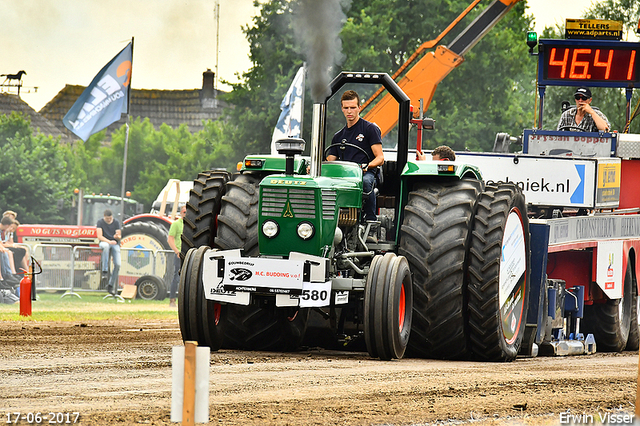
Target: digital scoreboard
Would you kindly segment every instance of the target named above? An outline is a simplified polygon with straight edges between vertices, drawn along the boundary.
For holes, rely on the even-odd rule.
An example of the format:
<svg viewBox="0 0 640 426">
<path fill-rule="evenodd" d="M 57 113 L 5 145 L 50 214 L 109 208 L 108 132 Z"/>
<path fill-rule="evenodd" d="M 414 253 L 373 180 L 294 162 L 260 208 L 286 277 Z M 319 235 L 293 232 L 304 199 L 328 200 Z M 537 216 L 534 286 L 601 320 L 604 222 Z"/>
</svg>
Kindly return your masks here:
<svg viewBox="0 0 640 426">
<path fill-rule="evenodd" d="M 640 83 L 640 75 L 638 51 L 640 47 L 640 43 L 600 40 L 558 40 L 542 39 L 539 43 L 539 63 L 538 76 L 540 85 L 582 86 L 597 87 L 632 87 Z"/>
</svg>

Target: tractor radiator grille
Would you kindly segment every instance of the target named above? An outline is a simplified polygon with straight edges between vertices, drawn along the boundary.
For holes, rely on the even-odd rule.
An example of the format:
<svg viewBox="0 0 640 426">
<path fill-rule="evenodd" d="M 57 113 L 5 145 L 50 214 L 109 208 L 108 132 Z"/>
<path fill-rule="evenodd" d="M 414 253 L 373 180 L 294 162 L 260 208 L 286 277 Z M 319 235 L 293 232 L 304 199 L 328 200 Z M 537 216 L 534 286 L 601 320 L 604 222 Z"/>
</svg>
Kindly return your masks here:
<svg viewBox="0 0 640 426">
<path fill-rule="evenodd" d="M 281 217 L 291 217 L 312 219 L 316 219 L 315 208 L 315 197 L 313 189 L 283 188 L 273 188 L 267 187 L 262 189 L 261 212 L 262 216 Z"/>
<path fill-rule="evenodd" d="M 323 220 L 334 220 L 335 216 L 336 202 L 336 195 L 335 190 L 322 190 L 322 216 Z"/>
</svg>

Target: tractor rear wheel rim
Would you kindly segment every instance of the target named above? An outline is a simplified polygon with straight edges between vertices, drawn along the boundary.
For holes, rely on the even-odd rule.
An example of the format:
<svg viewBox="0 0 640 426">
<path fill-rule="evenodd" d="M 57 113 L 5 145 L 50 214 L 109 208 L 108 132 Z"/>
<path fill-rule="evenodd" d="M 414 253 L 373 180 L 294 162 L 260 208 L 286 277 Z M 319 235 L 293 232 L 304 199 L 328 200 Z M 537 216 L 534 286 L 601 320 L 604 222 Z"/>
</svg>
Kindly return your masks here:
<svg viewBox="0 0 640 426">
<path fill-rule="evenodd" d="M 505 231 L 502 243 L 502 258 L 501 262 L 499 302 L 503 335 L 507 344 L 513 344 L 517 338 L 519 330 L 522 325 L 521 321 L 523 317 L 522 312 L 524 308 L 523 297 L 517 297 L 524 294 L 525 288 L 529 283 L 525 281 L 527 264 L 526 259 L 526 248 L 524 236 L 524 226 L 522 218 L 522 214 L 518 208 L 513 208 L 509 213 L 505 226 Z M 518 269 L 508 274 L 504 273 L 502 268 L 515 263 Z M 509 257 L 505 259 L 505 247 Z M 517 233 L 515 239 L 508 237 Z M 519 315 L 515 315 L 517 311 Z"/>
</svg>

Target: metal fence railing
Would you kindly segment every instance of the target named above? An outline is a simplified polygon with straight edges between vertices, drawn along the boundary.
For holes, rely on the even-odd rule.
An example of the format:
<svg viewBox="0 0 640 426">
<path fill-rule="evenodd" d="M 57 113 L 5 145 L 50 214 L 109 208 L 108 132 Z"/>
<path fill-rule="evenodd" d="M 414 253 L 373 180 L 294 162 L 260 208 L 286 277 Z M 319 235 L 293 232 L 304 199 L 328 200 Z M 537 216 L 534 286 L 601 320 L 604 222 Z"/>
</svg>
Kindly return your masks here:
<svg viewBox="0 0 640 426">
<path fill-rule="evenodd" d="M 36 288 L 38 291 L 63 292 L 67 295 L 85 291 L 107 291 L 107 282 L 101 279 L 101 261 L 102 249 L 95 247 L 74 247 L 70 245 L 52 244 L 38 244 L 30 247 L 31 254 L 41 266 L 43 272 L 37 276 Z M 171 250 L 156 250 L 129 248 L 121 248 L 121 266 L 118 279 L 118 288 L 125 284 L 135 284 L 140 278 L 151 275 L 156 276 L 163 280 L 168 289 L 174 274 L 174 262 L 179 260 Z M 110 270 L 114 269 L 110 259 Z"/>
</svg>

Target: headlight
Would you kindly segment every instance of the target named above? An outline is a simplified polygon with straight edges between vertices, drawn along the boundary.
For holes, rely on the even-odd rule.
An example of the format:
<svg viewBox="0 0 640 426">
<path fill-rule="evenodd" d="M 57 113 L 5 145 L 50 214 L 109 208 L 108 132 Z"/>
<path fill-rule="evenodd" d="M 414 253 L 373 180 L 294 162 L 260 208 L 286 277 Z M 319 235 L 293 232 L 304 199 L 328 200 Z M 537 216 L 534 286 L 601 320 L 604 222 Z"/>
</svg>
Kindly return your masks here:
<svg viewBox="0 0 640 426">
<path fill-rule="evenodd" d="M 262 227 L 262 231 L 265 236 L 269 238 L 273 238 L 278 235 L 279 231 L 279 228 L 278 223 L 272 220 L 268 220 L 263 223 Z"/>
<path fill-rule="evenodd" d="M 297 227 L 297 232 L 298 236 L 304 240 L 308 240 L 312 238 L 313 237 L 315 232 L 314 228 L 312 224 L 308 222 L 301 222 Z"/>
</svg>

